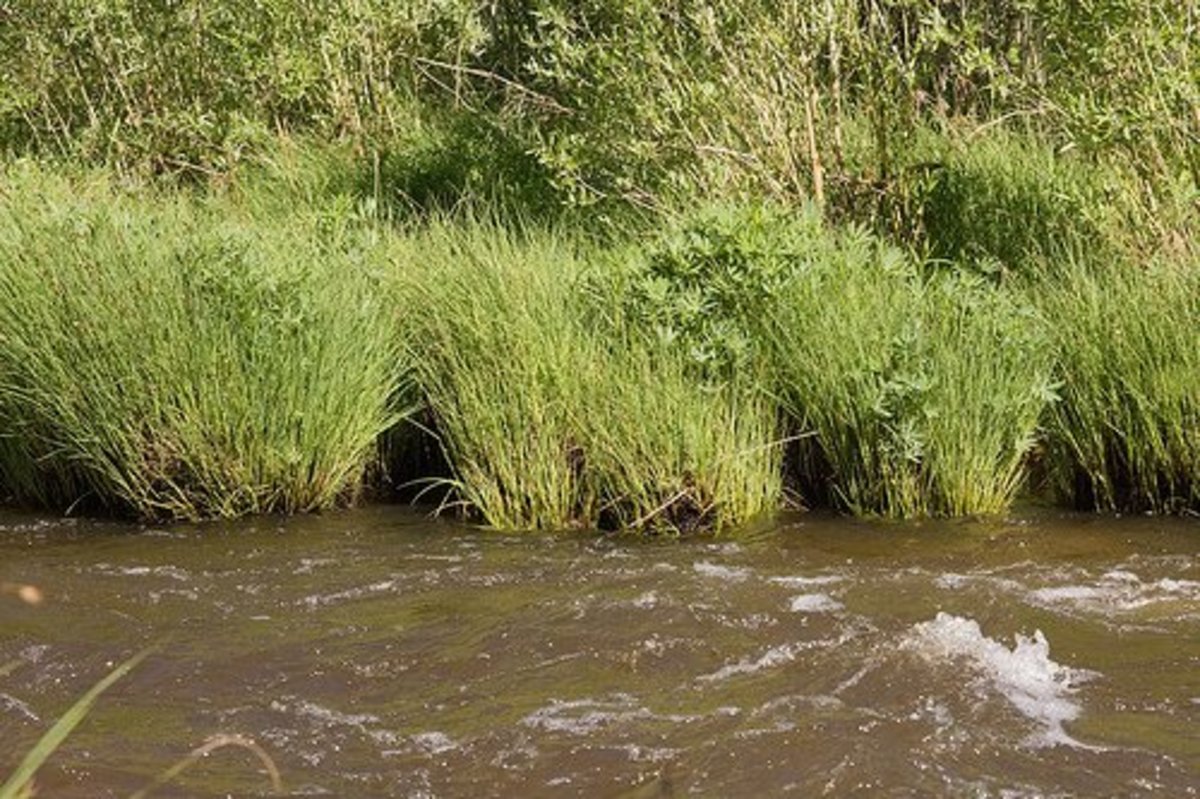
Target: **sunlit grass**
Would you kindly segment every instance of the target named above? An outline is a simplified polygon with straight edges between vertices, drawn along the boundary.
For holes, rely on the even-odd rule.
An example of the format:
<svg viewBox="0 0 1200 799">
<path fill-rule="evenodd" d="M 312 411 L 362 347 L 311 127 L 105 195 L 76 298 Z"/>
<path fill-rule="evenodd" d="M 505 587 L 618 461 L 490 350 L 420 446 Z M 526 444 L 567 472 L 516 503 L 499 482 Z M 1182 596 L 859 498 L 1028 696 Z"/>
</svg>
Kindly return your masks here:
<svg viewBox="0 0 1200 799">
<path fill-rule="evenodd" d="M 349 227 L 336 212 L 258 219 L 223 204 L 148 193 L 129 197 L 101 183 L 59 179 L 41 169 L 8 168 L 0 216 L 0 482 L 18 497 L 64 508 L 82 502 L 148 518 L 229 517 L 253 512 L 315 510 L 355 496 L 381 435 L 403 411 L 404 369 L 390 319 L 399 311 L 383 296 L 369 238 Z"/>
<path fill-rule="evenodd" d="M 1124 265 L 1053 267 L 1054 274 L 1034 288 L 1054 324 L 1062 398 L 1049 417 L 1049 466 L 1059 492 L 1079 506 L 1110 510 L 1175 511 L 1200 508 L 1200 266 L 1188 263 L 1155 263 L 1143 269 Z"/>
<path fill-rule="evenodd" d="M 862 232 L 814 238 L 813 251 L 777 304 L 765 330 L 782 401 L 801 430 L 814 433 L 802 442 L 797 475 L 813 499 L 830 502 L 859 514 L 899 517 L 987 514 L 1005 511 L 1022 483 L 1026 455 L 1034 443 L 1038 416 L 1050 396 L 1050 351 L 1036 316 L 995 290 L 964 279 L 927 281 L 904 254 L 880 244 Z"/>
<path fill-rule="evenodd" d="M 455 475 L 452 498 L 491 526 L 510 529 L 558 529 L 600 526 L 675 530 L 727 528 L 776 506 L 779 483 L 773 407 L 752 386 L 739 390 L 703 387 L 677 355 L 656 346 L 646 332 L 626 327 L 594 304 L 606 301 L 579 289 L 585 259 L 569 236 L 551 231 L 524 235 L 482 224 L 437 226 L 411 241 L 401 277 L 403 304 L 422 311 L 405 317 L 416 381 L 430 410 Z"/>
</svg>

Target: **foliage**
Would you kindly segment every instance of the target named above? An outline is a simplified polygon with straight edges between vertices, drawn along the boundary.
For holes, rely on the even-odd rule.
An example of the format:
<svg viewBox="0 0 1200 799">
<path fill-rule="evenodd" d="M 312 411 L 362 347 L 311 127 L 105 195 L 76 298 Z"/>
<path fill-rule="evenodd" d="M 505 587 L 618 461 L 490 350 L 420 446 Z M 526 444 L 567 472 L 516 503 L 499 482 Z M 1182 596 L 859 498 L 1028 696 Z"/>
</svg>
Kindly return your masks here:
<svg viewBox="0 0 1200 799">
<path fill-rule="evenodd" d="M 492 526 L 509 529 L 555 529 L 601 525 L 622 529 L 725 529 L 773 507 L 778 493 L 773 409 L 754 393 L 704 390 L 690 375 L 683 360 L 617 321 L 609 309 L 587 308 L 588 301 L 612 302 L 580 291 L 582 259 L 568 237 L 551 233 L 520 235 L 485 223 L 460 227 L 439 225 L 410 241 L 400 278 L 405 305 L 424 311 L 405 320 L 417 382 L 455 475 L 450 485 L 459 503 Z"/>
<path fill-rule="evenodd" d="M 468 1 L 416 0 L 399 4 L 378 0 L 241 0 L 165 2 L 154 0 L 11 0 L 0 7 L 0 144 L 7 149 L 55 152 L 160 170 L 223 171 L 279 130 L 366 135 L 404 128 L 412 111 L 413 57 L 457 60 L 482 38 Z"/>
<path fill-rule="evenodd" d="M 454 117 L 448 128 L 474 131 L 445 143 L 449 150 L 434 159 L 451 187 L 464 177 L 455 160 L 474 165 L 515 162 L 518 174 L 536 165 L 557 202 L 578 205 L 629 203 L 656 207 L 694 192 L 847 203 L 852 209 L 889 188 L 921 130 L 970 120 L 1035 135 L 1053 146 L 1119 160 L 1151 187 L 1183 180 L 1200 185 L 1200 59 L 1196 58 L 1195 8 L 1170 0 L 1004 0 L 988 3 L 934 0 L 669 0 L 522 0 L 488 4 L 471 0 L 288 0 L 161 3 L 154 0 L 8 0 L 0 8 L 0 146 L 7 150 L 53 152 L 163 171 L 222 172 L 280 132 L 353 137 L 363 151 L 391 153 L 430 115 Z"/>
<path fill-rule="evenodd" d="M 552 102 L 530 103 L 524 93 L 506 120 L 551 171 L 569 202 L 588 204 L 610 199 L 652 204 L 681 193 L 764 193 L 787 199 L 853 198 L 887 189 L 920 130 L 966 119 L 1008 125 L 1062 147 L 1119 156 L 1153 183 L 1187 172 L 1196 184 L 1200 129 L 1194 14 L 1170 0 L 1142 4 L 1124 0 L 1082 4 L 1050 0 L 993 3 L 796 0 L 777 2 L 602 0 L 525 0 L 505 5 L 499 21 L 484 22 L 490 37 L 472 64 L 496 71 Z"/>
<path fill-rule="evenodd" d="M 1050 396 L 1050 352 L 1038 321 L 1005 294 L 959 278 L 923 282 L 911 260 L 859 231 L 817 239 L 805 270 L 789 285 L 764 327 L 782 402 L 802 431 L 811 431 L 798 464 L 801 480 L 811 495 L 861 513 L 900 517 L 996 513 L 1005 510 L 1022 482 L 1025 457 L 1034 443 L 1038 416 Z"/>
<path fill-rule="evenodd" d="M 593 343 L 580 334 L 568 286 L 574 261 L 569 249 L 548 238 L 524 244 L 506 230 L 478 226 L 461 233 L 449 226 L 437 226 L 411 243 L 401 265 L 399 297 L 423 313 L 407 318 L 403 338 L 408 343 L 415 379 L 454 472 L 456 498 L 491 526 L 508 529 L 559 529 L 596 523 L 598 502 L 584 479 L 579 419 L 587 387 L 580 377 L 597 356 Z"/>
<path fill-rule="evenodd" d="M 697 372 L 713 382 L 729 381 L 754 368 L 762 361 L 755 342 L 758 321 L 797 272 L 804 268 L 813 251 L 813 240 L 825 236 L 818 213 L 812 208 L 792 210 L 780 205 L 730 204 L 704 207 L 681 216 L 668 232 L 622 252 L 621 256 L 592 275 L 589 288 L 599 297 L 614 296 L 627 323 L 649 330 L 665 346 L 678 349 L 691 360 Z"/>
<path fill-rule="evenodd" d="M 1200 508 L 1200 317 L 1200 263 L 1153 263 L 1143 271 L 1119 263 L 1098 265 L 1079 264 L 1040 283 L 1036 291 L 1048 317 L 1053 318 L 1063 401 L 1051 412 L 1048 435 L 1048 460 L 1055 487 L 1078 506 L 1094 509 L 1172 511 Z"/>
<path fill-rule="evenodd" d="M 920 205 L 922 238 L 934 258 L 971 267 L 985 273 L 1028 272 L 1038 262 L 1086 249 L 1093 258 L 1114 257 L 1117 245 L 1114 201 L 1121 188 L 1116 180 L 1104 181 L 1100 170 L 1056 154 L 1030 141 L 1010 136 L 985 136 L 955 148 L 938 162 Z"/>
<path fill-rule="evenodd" d="M 374 456 L 376 439 L 404 410 L 404 374 L 389 318 L 395 313 L 381 293 L 369 238 L 345 227 L 346 211 L 334 208 L 297 218 L 253 219 L 225 203 L 120 196 L 102 182 L 60 180 L 45 171 L 17 166 L 6 170 L 7 189 L 0 201 L 0 457 L 0 482 L 20 497 L 63 507 L 85 500 L 144 517 L 192 518 L 325 508 L 355 495 Z"/>
</svg>

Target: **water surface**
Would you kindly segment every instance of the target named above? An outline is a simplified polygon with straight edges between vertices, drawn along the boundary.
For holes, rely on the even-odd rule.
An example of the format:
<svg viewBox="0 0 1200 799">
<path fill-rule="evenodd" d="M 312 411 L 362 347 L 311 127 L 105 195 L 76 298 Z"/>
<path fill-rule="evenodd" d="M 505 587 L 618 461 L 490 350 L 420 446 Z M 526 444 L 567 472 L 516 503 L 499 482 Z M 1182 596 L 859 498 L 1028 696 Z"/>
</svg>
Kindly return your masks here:
<svg viewBox="0 0 1200 799">
<path fill-rule="evenodd" d="M 127 796 L 215 733 L 240 733 L 258 742 L 279 767 L 287 795 L 420 796 L 928 795 L 1029 797 L 1051 795 L 1196 796 L 1200 780 L 1200 521 L 1029 513 L 1004 521 L 886 524 L 810 515 L 788 517 L 741 538 L 669 540 L 498 534 L 433 520 L 408 508 L 378 507 L 320 516 L 158 529 L 7 514 L 0 523 L 0 656 L 0 774 L 7 773 L 50 723 L 114 665 L 151 643 L 157 651 L 108 693 L 38 777 L 43 796 Z M 214 753 L 154 797 L 267 794 L 268 777 L 251 753 L 231 747 Z M 30 605 L 12 594 L 13 584 L 38 585 L 44 600 Z"/>
</svg>

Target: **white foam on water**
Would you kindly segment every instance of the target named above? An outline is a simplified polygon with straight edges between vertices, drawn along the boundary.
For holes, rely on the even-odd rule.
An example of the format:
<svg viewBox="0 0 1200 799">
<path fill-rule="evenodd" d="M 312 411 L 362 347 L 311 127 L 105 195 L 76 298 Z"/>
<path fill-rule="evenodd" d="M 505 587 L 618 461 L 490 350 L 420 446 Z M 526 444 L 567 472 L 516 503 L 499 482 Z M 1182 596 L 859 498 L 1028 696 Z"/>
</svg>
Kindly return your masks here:
<svg viewBox="0 0 1200 799">
<path fill-rule="evenodd" d="M 285 701 L 276 700 L 271 703 L 271 708 L 278 712 L 291 713 L 298 717 L 307 719 L 318 727 L 330 730 L 341 728 L 351 729 L 378 744 L 390 746 L 396 745 L 402 737 L 392 731 L 377 726 L 381 721 L 378 716 L 368 713 L 346 713 L 319 705 L 313 702 L 305 700 L 296 701 L 289 706 Z"/>
<path fill-rule="evenodd" d="M 854 637 L 848 633 L 836 639 L 832 638 L 790 643 L 772 647 L 757 658 L 745 658 L 733 663 L 727 664 L 716 671 L 696 678 L 700 682 L 717 682 L 739 675 L 752 674 L 792 662 L 801 653 L 810 650 L 822 648 L 836 648 Z"/>
<path fill-rule="evenodd" d="M 845 581 L 843 576 L 836 575 L 820 575 L 818 576 L 782 576 L 769 578 L 768 582 L 790 588 L 805 588 L 815 586 L 829 585 Z"/>
<path fill-rule="evenodd" d="M 659 602 L 659 597 L 655 591 L 648 591 L 631 601 L 631 606 L 641 609 L 652 609 L 658 606 Z"/>
<path fill-rule="evenodd" d="M 346 726 L 363 729 L 369 724 L 374 724 L 380 721 L 379 717 L 370 713 L 349 714 L 328 708 L 306 700 L 302 700 L 294 704 L 292 709 L 297 715 L 310 718 L 327 726 Z M 283 702 L 273 702 L 273 709 L 286 711 L 287 707 Z"/>
<path fill-rule="evenodd" d="M 178 581 L 185 582 L 190 579 L 189 575 L 185 570 L 172 566 L 151 567 L 147 566 L 123 566 L 104 563 L 94 565 L 92 571 L 103 576 L 124 577 L 166 577 Z"/>
<path fill-rule="evenodd" d="M 301 558 L 292 573 L 296 575 L 307 574 L 312 574 L 315 568 L 336 564 L 337 560 L 333 558 Z"/>
<path fill-rule="evenodd" d="M 1112 570 L 1102 575 L 1093 583 L 1044 587 L 1030 591 L 1027 595 L 1032 604 L 1055 610 L 1066 610 L 1102 616 L 1124 615 L 1151 606 L 1163 604 L 1180 605 L 1200 611 L 1200 581 L 1166 578 L 1145 582 L 1136 574 L 1122 570 Z"/>
<path fill-rule="evenodd" d="M 989 572 L 983 572 L 964 574 L 951 572 L 938 575 L 934 580 L 934 584 L 939 588 L 946 590 L 957 590 L 965 588 L 971 585 L 981 583 L 1002 591 L 1025 591 L 1025 586 L 1013 579 L 997 576 Z"/>
<path fill-rule="evenodd" d="M 311 608 L 332 604 L 343 601 L 357 599 L 393 591 L 399 587 L 399 581 L 395 579 L 389 579 L 332 593 L 321 595 L 310 595 L 299 602 Z"/>
<path fill-rule="evenodd" d="M 741 582 L 751 577 L 753 572 L 749 568 L 723 566 L 706 561 L 693 563 L 693 570 L 702 576 L 731 582 Z"/>
<path fill-rule="evenodd" d="M 556 701 L 527 715 L 521 722 L 526 726 L 552 732 L 562 732 L 574 735 L 588 735 L 611 724 L 653 718 L 651 711 L 639 705 L 631 695 L 619 694 L 608 700 L 587 699 L 566 701 Z"/>
<path fill-rule="evenodd" d="M 1079 717 L 1083 707 L 1070 698 L 1079 684 L 1096 676 L 1095 672 L 1067 667 L 1049 659 L 1049 642 L 1039 629 L 1032 638 L 1017 634 L 1012 650 L 998 641 L 984 635 L 976 620 L 939 612 L 933 620 L 915 625 L 906 645 L 932 661 L 966 660 L 992 688 L 1003 696 L 1023 715 L 1041 725 L 1041 731 L 1026 741 L 1029 745 L 1042 746 L 1063 744 L 1080 748 L 1092 748 L 1072 738 L 1065 730 L 1064 724 Z"/>
<path fill-rule="evenodd" d="M 0 711 L 12 711 L 28 721 L 36 723 L 40 722 L 40 718 L 34 712 L 27 703 L 7 693 L 0 693 Z"/>
<path fill-rule="evenodd" d="M 631 762 L 640 763 L 657 763 L 673 760 L 681 754 L 681 750 L 675 748 L 663 747 L 642 746 L 637 744 L 626 744 L 615 748 L 625 753 Z"/>
<path fill-rule="evenodd" d="M 726 665 L 714 672 L 698 677 L 698 681 L 707 682 L 720 681 L 736 675 L 753 673 L 791 662 L 803 648 L 802 644 L 792 643 L 770 648 L 757 659 L 742 659 L 735 663 Z"/>
<path fill-rule="evenodd" d="M 431 731 L 414 735 L 410 738 L 415 746 L 426 753 L 435 755 L 447 752 L 458 748 L 457 744 L 445 733 L 438 731 Z"/>
<path fill-rule="evenodd" d="M 844 609 L 844 604 L 823 593 L 801 594 L 792 598 L 789 605 L 791 611 L 807 613 L 828 613 Z"/>
</svg>

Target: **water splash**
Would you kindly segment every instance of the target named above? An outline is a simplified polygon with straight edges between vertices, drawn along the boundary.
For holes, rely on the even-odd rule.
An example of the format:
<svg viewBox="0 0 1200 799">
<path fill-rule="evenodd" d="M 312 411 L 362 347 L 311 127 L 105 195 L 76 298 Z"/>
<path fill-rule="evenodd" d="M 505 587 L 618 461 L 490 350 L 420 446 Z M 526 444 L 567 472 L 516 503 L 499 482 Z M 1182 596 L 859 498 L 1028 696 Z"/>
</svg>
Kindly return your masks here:
<svg viewBox="0 0 1200 799">
<path fill-rule="evenodd" d="M 1023 715 L 1040 725 L 1041 730 L 1025 742 L 1032 746 L 1050 746 L 1063 744 L 1080 748 L 1092 748 L 1072 738 L 1065 730 L 1065 724 L 1078 718 L 1082 711 L 1082 706 L 1070 698 L 1079 684 L 1098 675 L 1094 672 L 1066 667 L 1049 658 L 1049 642 L 1039 629 L 1032 637 L 1016 634 L 1014 647 L 1010 649 L 1000 642 L 984 635 L 977 621 L 940 612 L 932 621 L 916 624 L 906 645 L 933 661 L 966 660 L 988 686 L 1002 695 Z"/>
</svg>

